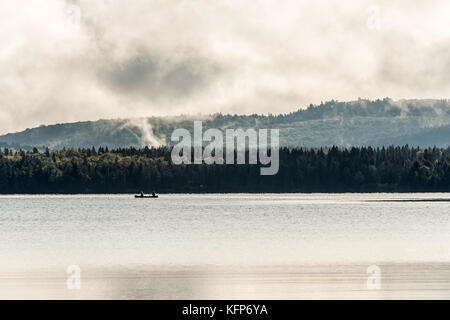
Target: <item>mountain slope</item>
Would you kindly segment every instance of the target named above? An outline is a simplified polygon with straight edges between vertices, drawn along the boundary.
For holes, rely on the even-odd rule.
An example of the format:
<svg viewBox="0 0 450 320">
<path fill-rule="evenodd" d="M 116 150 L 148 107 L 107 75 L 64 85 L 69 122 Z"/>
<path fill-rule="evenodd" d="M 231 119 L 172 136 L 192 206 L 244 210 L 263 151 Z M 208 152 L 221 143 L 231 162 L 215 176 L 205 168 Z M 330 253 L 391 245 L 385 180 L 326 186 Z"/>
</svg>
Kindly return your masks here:
<svg viewBox="0 0 450 320">
<path fill-rule="evenodd" d="M 150 145 L 170 144 L 170 134 L 177 128 L 185 128 L 193 132 L 193 120 L 202 120 L 204 129 L 211 128 L 241 128 L 246 129 L 280 128 L 280 143 L 284 146 L 306 146 L 310 147 L 335 145 L 340 146 L 353 146 L 370 145 L 374 146 L 411 144 L 425 147 L 435 145 L 443 147 L 450 145 L 450 100 L 406 100 L 394 101 L 388 98 L 381 100 L 360 100 L 348 102 L 331 101 L 299 110 L 289 114 L 264 116 L 260 115 L 218 115 L 202 116 L 123 119 L 91 121 L 43 126 L 0 136 L 0 146 L 27 147 L 48 147 L 52 148 L 106 146 L 113 148 L 132 146 L 139 147 Z"/>
</svg>

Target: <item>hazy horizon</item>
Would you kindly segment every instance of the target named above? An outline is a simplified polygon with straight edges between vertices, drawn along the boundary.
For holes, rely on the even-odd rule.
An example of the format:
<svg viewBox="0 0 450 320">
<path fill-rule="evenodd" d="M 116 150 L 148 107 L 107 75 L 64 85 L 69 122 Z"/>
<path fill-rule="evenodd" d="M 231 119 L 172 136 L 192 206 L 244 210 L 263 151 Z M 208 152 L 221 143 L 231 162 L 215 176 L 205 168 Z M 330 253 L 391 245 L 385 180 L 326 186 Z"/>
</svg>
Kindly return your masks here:
<svg viewBox="0 0 450 320">
<path fill-rule="evenodd" d="M 87 119 L 81 119 L 65 122 L 61 121 L 57 121 L 46 123 L 42 123 L 33 127 L 22 128 L 21 130 L 6 132 L 0 132 L 0 136 L 3 135 L 19 133 L 31 129 L 47 126 L 51 126 L 65 124 L 79 123 L 103 121 L 122 120 L 137 120 L 155 118 L 177 121 L 177 119 L 183 119 L 183 120 L 191 118 L 194 120 L 199 120 L 202 118 L 208 118 L 217 114 L 228 115 L 251 115 L 255 114 L 259 116 L 268 116 L 269 113 L 275 116 L 281 115 L 285 115 L 305 109 L 312 105 L 317 107 L 324 103 L 335 101 L 339 103 L 356 103 L 359 101 L 372 101 L 388 99 L 391 100 L 393 106 L 397 106 L 406 110 L 407 106 L 406 102 L 417 102 L 422 106 L 424 102 L 441 101 L 449 101 L 449 99 L 429 98 L 431 99 L 404 99 L 394 100 L 388 97 L 376 99 L 371 100 L 363 98 L 358 98 L 358 100 L 344 101 L 333 100 L 325 101 L 321 101 L 320 104 L 309 104 L 305 106 L 300 106 L 292 110 L 288 110 L 284 112 L 273 113 L 269 112 L 264 113 L 252 112 L 234 112 L 236 113 L 218 111 L 213 113 L 203 113 L 199 112 L 195 113 L 176 114 L 170 115 L 153 115 L 133 117 L 118 117 L 114 118 L 102 117 Z M 136 126 L 140 128 L 147 127 L 147 125 L 143 123 L 132 122 L 131 125 Z"/>
<path fill-rule="evenodd" d="M 118 1 L 56 0 L 19 0 L 0 4 L 0 38 L 4 44 L 0 49 L 0 134 L 20 131 L 41 125 L 102 119 L 220 113 L 241 114 L 276 114 L 294 111 L 309 105 L 331 100 L 350 101 L 360 98 L 375 99 L 449 99 L 450 65 L 447 58 L 450 46 L 448 22 L 450 2 L 417 0 L 412 7 L 408 1 L 390 2 L 386 0 L 345 3 L 338 1 L 286 1 L 282 3 L 266 0 L 247 2 L 218 0 L 206 2 L 194 1 L 148 1 L 138 0 L 128 3 Z"/>
</svg>

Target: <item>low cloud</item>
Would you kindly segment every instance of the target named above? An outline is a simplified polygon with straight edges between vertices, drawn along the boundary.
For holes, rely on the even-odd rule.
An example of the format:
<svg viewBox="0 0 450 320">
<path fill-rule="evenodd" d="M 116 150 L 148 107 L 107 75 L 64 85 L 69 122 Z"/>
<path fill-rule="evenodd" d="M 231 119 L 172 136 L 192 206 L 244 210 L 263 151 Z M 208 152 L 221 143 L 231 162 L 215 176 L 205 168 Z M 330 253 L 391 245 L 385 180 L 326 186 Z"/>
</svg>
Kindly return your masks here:
<svg viewBox="0 0 450 320">
<path fill-rule="evenodd" d="M 128 58 L 124 61 L 116 61 L 109 63 L 99 70 L 99 80 L 101 81 L 112 90 L 126 96 L 139 96 L 152 101 L 163 101 L 169 99 L 179 100 L 188 97 L 208 88 L 208 85 L 218 77 L 220 69 L 207 61 L 207 59 L 195 58 L 187 58 L 181 61 L 172 61 L 170 56 L 163 57 L 153 56 L 145 52 L 140 52 L 135 56 Z"/>
<path fill-rule="evenodd" d="M 43 124 L 105 118 L 116 118 L 223 112 L 228 113 L 281 113 L 330 99 L 351 100 L 358 98 L 449 98 L 450 87 L 449 38 L 448 18 L 450 3 L 444 0 L 392 1 L 385 0 L 349 2 L 337 1 L 260 0 L 250 1 L 226 0 L 203 1 L 171 0 L 98 1 L 82 0 L 17 0 L 1 2 L 0 14 L 0 133 L 17 131 Z"/>
<path fill-rule="evenodd" d="M 153 127 L 146 118 L 133 118 L 126 121 L 119 129 L 125 129 L 123 128 L 131 129 L 130 132 L 133 133 L 140 143 L 141 147 L 149 146 L 156 147 L 161 146 L 166 144 L 165 138 L 161 138 L 155 135 L 153 131 Z M 138 134 L 134 133 L 137 129 Z"/>
</svg>

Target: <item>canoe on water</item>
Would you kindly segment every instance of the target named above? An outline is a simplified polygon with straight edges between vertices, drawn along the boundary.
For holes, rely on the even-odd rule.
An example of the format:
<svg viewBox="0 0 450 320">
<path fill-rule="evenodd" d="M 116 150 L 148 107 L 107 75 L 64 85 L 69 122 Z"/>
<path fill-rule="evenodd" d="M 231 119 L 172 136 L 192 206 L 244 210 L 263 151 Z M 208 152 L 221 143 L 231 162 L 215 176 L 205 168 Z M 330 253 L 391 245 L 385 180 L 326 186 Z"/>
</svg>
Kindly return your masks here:
<svg viewBox="0 0 450 320">
<path fill-rule="evenodd" d="M 158 195 L 153 195 L 155 196 L 151 195 L 143 195 L 145 196 L 138 195 L 133 196 L 136 198 L 158 198 Z"/>
</svg>

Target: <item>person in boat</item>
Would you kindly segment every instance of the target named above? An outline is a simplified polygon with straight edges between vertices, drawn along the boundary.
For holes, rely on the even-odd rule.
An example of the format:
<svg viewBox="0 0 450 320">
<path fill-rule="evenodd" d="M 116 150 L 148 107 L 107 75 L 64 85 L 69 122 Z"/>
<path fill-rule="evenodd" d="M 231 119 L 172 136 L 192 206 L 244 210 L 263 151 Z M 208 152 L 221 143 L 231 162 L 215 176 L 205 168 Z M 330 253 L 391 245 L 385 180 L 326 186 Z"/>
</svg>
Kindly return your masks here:
<svg viewBox="0 0 450 320">
<path fill-rule="evenodd" d="M 144 197 L 144 194 L 142 190 L 140 193 L 141 198 L 142 197 Z"/>
<path fill-rule="evenodd" d="M 155 197 L 156 196 L 155 192 L 152 192 L 152 196 Z"/>
</svg>

